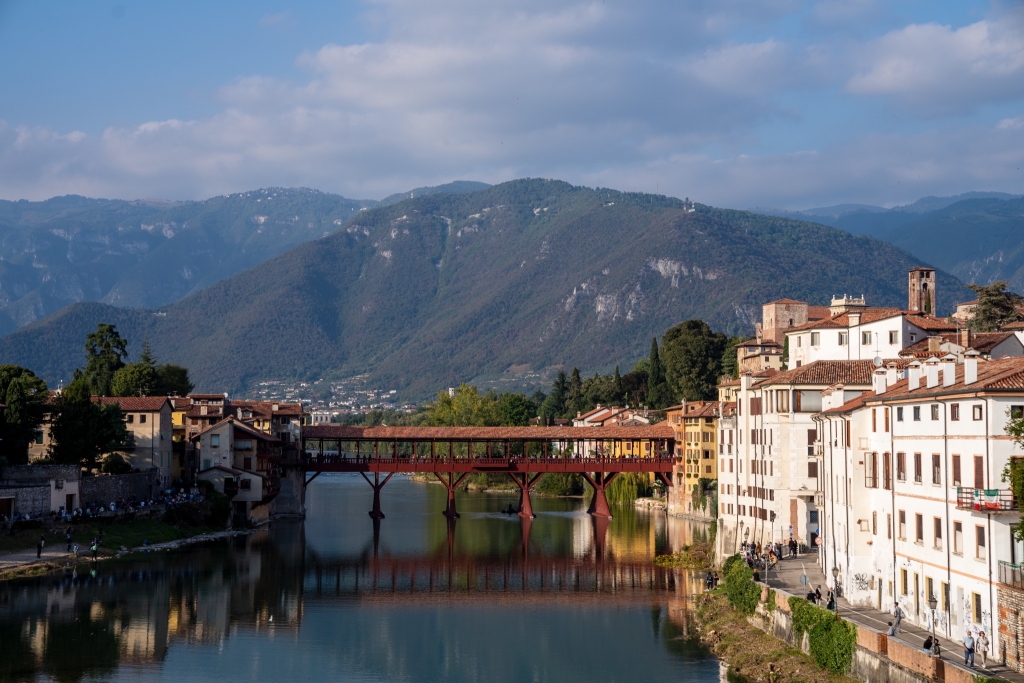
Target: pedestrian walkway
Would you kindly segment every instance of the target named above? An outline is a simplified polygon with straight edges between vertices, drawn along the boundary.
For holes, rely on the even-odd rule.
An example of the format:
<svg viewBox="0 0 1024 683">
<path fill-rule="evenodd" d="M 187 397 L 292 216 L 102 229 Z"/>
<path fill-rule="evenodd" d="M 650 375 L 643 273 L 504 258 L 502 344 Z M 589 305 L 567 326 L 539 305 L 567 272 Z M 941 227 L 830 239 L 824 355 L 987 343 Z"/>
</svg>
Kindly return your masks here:
<svg viewBox="0 0 1024 683">
<path fill-rule="evenodd" d="M 43 550 L 41 558 L 37 558 L 37 552 L 35 548 L 0 554 L 0 571 L 39 562 L 54 561 L 66 561 L 72 559 L 73 554 L 67 552 L 65 544 L 61 543 L 54 545 L 47 545 Z M 84 554 L 80 548 L 80 555 Z"/>
<path fill-rule="evenodd" d="M 778 588 L 793 595 L 803 597 L 811 589 L 820 587 L 823 597 L 827 594 L 828 589 L 832 584 L 831 579 L 827 580 L 817 563 L 817 554 L 807 554 L 792 558 L 783 559 L 768 573 L 767 582 L 770 587 Z M 852 607 L 844 597 L 837 600 L 840 617 L 882 633 L 887 631 L 892 615 L 869 607 Z M 976 660 L 976 674 L 1000 678 L 1020 683 L 1024 683 L 1024 675 L 1005 667 L 993 657 L 989 657 L 987 667 L 982 669 L 980 655 Z M 901 624 L 901 632 L 895 636 L 888 636 L 913 647 L 921 648 L 930 632 L 905 620 Z M 941 659 L 963 667 L 963 647 L 961 643 L 948 640 L 940 635 Z M 998 653 L 997 634 L 988 634 Z M 801 583 L 801 575 L 808 576 L 808 586 Z"/>
</svg>

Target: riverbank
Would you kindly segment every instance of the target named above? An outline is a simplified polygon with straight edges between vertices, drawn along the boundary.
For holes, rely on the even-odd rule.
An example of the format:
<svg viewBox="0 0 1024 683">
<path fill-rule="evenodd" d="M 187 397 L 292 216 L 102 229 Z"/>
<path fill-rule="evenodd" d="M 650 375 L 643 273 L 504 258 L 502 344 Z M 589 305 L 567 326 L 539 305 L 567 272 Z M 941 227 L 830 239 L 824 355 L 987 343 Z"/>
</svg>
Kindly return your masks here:
<svg viewBox="0 0 1024 683">
<path fill-rule="evenodd" d="M 751 623 L 748 618 L 730 605 L 724 593 L 724 588 L 697 596 L 695 614 L 697 627 L 700 639 L 714 654 L 727 663 L 731 672 L 747 680 L 757 683 L 856 683 L 854 679 L 819 668 L 811 657 L 775 638 Z M 768 670 L 773 663 L 776 675 L 773 679 Z"/>
<path fill-rule="evenodd" d="M 92 561 L 89 543 L 94 538 L 103 537 L 97 555 L 98 560 L 122 556 L 136 552 L 166 550 L 251 533 L 252 529 L 227 530 L 210 527 L 189 527 L 177 526 L 155 519 L 142 519 L 103 525 L 88 523 L 73 525 L 72 532 L 74 542 L 79 546 L 78 555 L 67 552 L 63 529 L 26 529 L 1 538 L 5 552 L 0 553 L 0 581 L 39 575 L 64 567 L 69 563 Z M 42 535 L 47 540 L 41 557 L 37 557 L 36 543 Z"/>
</svg>

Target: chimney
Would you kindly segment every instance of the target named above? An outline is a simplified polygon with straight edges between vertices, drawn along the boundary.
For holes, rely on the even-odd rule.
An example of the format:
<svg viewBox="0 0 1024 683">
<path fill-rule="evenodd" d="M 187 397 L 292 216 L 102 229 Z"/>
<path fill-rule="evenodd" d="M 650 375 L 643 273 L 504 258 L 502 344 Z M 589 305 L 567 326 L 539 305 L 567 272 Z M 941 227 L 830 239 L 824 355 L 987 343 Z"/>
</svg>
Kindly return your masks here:
<svg viewBox="0 0 1024 683">
<path fill-rule="evenodd" d="M 891 362 L 886 367 L 886 380 L 887 386 L 893 386 L 900 378 L 901 373 L 898 371 L 896 363 Z"/>
<path fill-rule="evenodd" d="M 932 389 L 939 385 L 939 363 L 937 359 L 931 356 L 926 362 L 925 367 L 926 388 Z"/>
<path fill-rule="evenodd" d="M 848 316 L 850 328 L 856 327 L 860 325 L 861 315 L 860 311 L 856 312 L 851 311 Z"/>
<path fill-rule="evenodd" d="M 958 345 L 962 347 L 965 350 L 970 349 L 972 342 L 972 335 L 970 329 L 964 329 L 958 330 Z"/>
<path fill-rule="evenodd" d="M 949 354 L 943 358 L 942 366 L 943 382 L 943 387 L 949 387 L 955 385 L 956 365 L 956 356 Z"/>
<path fill-rule="evenodd" d="M 888 384 L 887 379 L 887 370 L 878 367 L 873 374 L 873 390 L 876 395 L 881 395 L 885 393 Z"/>
<path fill-rule="evenodd" d="M 908 391 L 913 391 L 919 388 L 921 372 L 921 365 L 919 361 L 914 361 L 906 367 L 908 382 Z"/>
<path fill-rule="evenodd" d="M 941 351 L 941 344 L 944 339 L 940 336 L 928 336 L 928 351 L 932 353 L 937 353 Z"/>
<path fill-rule="evenodd" d="M 977 382 L 978 356 L 977 352 L 972 350 L 965 354 L 964 363 L 964 382 L 965 386 Z"/>
</svg>

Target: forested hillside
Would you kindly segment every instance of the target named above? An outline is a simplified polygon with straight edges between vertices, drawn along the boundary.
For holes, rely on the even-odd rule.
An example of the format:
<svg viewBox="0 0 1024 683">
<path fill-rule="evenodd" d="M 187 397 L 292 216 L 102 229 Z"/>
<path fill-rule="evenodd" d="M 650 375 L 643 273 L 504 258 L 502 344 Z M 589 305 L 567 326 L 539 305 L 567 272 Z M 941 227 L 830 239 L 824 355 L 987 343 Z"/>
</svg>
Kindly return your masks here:
<svg viewBox="0 0 1024 683">
<path fill-rule="evenodd" d="M 832 294 L 865 294 L 872 305 L 906 305 L 906 270 L 921 263 L 889 244 L 816 224 L 699 206 L 694 211 L 675 198 L 575 187 L 551 180 L 520 180 L 461 195 L 432 194 L 364 212 L 336 233 L 297 248 L 157 310 L 129 310 L 101 304 L 78 304 L 0 340 L 0 358 L 31 368 L 53 384 L 82 362 L 81 340 L 101 322 L 112 322 L 136 345 L 148 338 L 156 355 L 166 362 L 187 364 L 199 389 L 235 391 L 263 378 L 341 377 L 367 372 L 413 399 L 431 395 L 440 387 L 508 371 L 564 365 L 592 372 L 647 355 L 651 339 L 686 318 L 702 318 L 723 332 L 751 332 L 763 302 L 785 296 L 826 304 Z M 968 296 L 956 280 L 940 274 L 940 308 Z"/>
</svg>

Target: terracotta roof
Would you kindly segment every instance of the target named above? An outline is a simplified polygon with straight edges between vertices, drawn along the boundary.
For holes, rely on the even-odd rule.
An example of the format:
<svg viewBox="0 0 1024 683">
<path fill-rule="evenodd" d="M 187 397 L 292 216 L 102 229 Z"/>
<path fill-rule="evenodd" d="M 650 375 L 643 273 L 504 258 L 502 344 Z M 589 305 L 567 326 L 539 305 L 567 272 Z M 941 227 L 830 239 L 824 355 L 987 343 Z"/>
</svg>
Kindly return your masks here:
<svg viewBox="0 0 1024 683">
<path fill-rule="evenodd" d="M 552 441 L 561 440 L 568 441 L 582 439 L 674 439 L 674 431 L 666 421 L 655 425 L 595 427 L 378 427 L 357 427 L 334 425 L 322 425 L 303 427 L 303 438 L 331 438 L 349 439 L 414 441 L 443 440 L 511 440 Z"/>
<path fill-rule="evenodd" d="M 808 319 L 809 321 L 825 319 L 832 316 L 831 308 L 828 306 L 808 306 Z"/>
<path fill-rule="evenodd" d="M 172 404 L 172 408 L 177 411 L 187 410 L 191 405 L 191 401 L 189 398 L 173 397 L 169 399 Z"/>
<path fill-rule="evenodd" d="M 91 401 L 104 405 L 119 405 L 122 411 L 131 412 L 159 412 L 169 400 L 166 396 L 154 397 L 105 397 L 93 396 Z"/>
<path fill-rule="evenodd" d="M 874 396 L 873 392 L 869 391 L 865 391 L 865 392 L 840 406 L 818 413 L 824 415 L 829 415 L 846 414 L 864 405 L 865 400 Z"/>
<path fill-rule="evenodd" d="M 1015 336 L 1012 331 L 1002 331 L 998 332 L 987 332 L 971 333 L 969 348 L 984 354 L 988 353 L 994 348 L 1008 339 Z M 933 356 L 944 355 L 941 351 L 929 351 L 929 338 L 926 338 L 900 351 L 900 356 L 912 356 L 923 359 Z M 960 347 L 957 332 L 942 332 L 937 335 L 947 342 L 955 344 Z"/>
<path fill-rule="evenodd" d="M 953 331 L 957 329 L 957 325 L 949 320 L 922 314 L 910 314 L 906 316 L 908 322 L 923 330 L 934 331 Z"/>
<path fill-rule="evenodd" d="M 684 404 L 685 408 L 683 413 L 683 417 L 717 417 L 720 404 L 718 401 L 697 401 Z"/>
<path fill-rule="evenodd" d="M 860 313 L 860 323 L 864 324 L 897 316 L 904 312 L 896 308 L 888 308 L 868 307 L 854 311 L 849 311 L 837 314 L 818 321 L 812 321 L 800 326 L 795 326 L 786 330 L 786 332 L 807 330 L 811 329 L 848 328 L 850 324 L 849 317 L 851 313 Z"/>
<path fill-rule="evenodd" d="M 755 339 L 736 344 L 736 347 L 759 347 L 763 346 L 768 347 L 777 347 L 781 349 L 783 346 L 772 340 L 766 340 L 759 342 Z"/>
<path fill-rule="evenodd" d="M 187 398 L 198 400 L 220 400 L 222 401 L 227 399 L 227 394 L 206 394 L 192 393 L 194 394 L 189 394 Z"/>
<path fill-rule="evenodd" d="M 195 439 L 212 430 L 223 426 L 228 422 L 232 423 L 235 430 L 239 430 L 261 440 L 272 442 L 279 442 L 280 439 L 248 426 L 234 417 L 230 416 L 226 418 L 210 425 L 204 429 L 190 436 L 190 440 Z"/>
<path fill-rule="evenodd" d="M 841 382 L 846 385 L 870 385 L 874 366 L 871 360 L 840 361 L 836 360 L 819 360 L 804 366 L 779 373 L 757 384 L 758 387 L 786 384 L 806 384 L 827 386 Z"/>
<path fill-rule="evenodd" d="M 254 414 L 253 417 L 271 417 L 275 415 L 291 415 L 300 416 L 303 414 L 302 403 L 274 401 L 232 400 L 230 405 L 236 413 L 240 410 L 249 410 Z M 278 410 L 273 410 L 274 405 L 278 406 Z"/>
<path fill-rule="evenodd" d="M 736 414 L 736 401 L 722 403 L 722 416 L 727 417 L 732 416 Z"/>
<path fill-rule="evenodd" d="M 742 382 L 738 379 L 732 379 L 720 382 L 717 386 L 720 387 L 735 386 L 739 386 Z"/>
<path fill-rule="evenodd" d="M 978 361 L 977 381 L 965 386 L 963 376 L 964 364 L 957 364 L 955 368 L 955 380 L 952 386 L 942 386 L 943 374 L 940 366 L 938 386 L 931 388 L 925 387 L 926 379 L 925 370 L 922 366 L 918 388 L 912 391 L 908 390 L 908 379 L 903 379 L 888 388 L 884 394 L 872 398 L 884 400 L 899 399 L 922 398 L 941 395 L 981 391 L 1005 391 L 1024 392 L 1024 357 L 1017 357 L 986 361 Z"/>
</svg>

